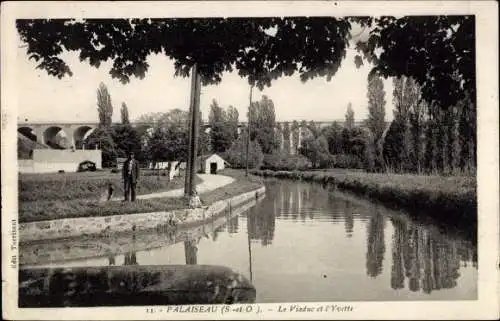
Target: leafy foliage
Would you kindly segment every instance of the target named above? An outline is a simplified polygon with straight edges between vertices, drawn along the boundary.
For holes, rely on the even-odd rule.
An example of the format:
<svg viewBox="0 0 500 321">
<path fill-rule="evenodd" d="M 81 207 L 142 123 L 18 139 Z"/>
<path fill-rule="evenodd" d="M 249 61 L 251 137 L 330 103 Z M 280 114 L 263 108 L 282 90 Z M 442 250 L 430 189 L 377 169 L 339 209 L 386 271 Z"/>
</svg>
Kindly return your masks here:
<svg viewBox="0 0 500 321">
<path fill-rule="evenodd" d="M 374 19 L 364 19 L 363 23 L 370 25 L 374 24 L 368 39 L 357 43 L 357 49 L 362 52 L 365 59 L 376 64 L 371 73 L 379 73 L 386 77 L 391 76 L 405 76 L 412 77 L 421 86 L 423 98 L 435 107 L 446 109 L 468 96 L 475 97 L 476 93 L 475 72 L 475 19 L 474 15 L 466 16 L 448 16 L 428 16 L 382 17 Z M 357 56 L 358 63 L 361 57 Z"/>
<path fill-rule="evenodd" d="M 102 61 L 113 60 L 113 65 L 109 73 L 124 83 L 128 82 L 131 76 L 142 78 L 149 67 L 147 60 L 148 55 L 162 53 L 174 60 L 176 75 L 187 76 L 193 64 L 197 62 L 203 84 L 220 83 L 222 73 L 236 68 L 240 76 L 248 78 L 250 84 L 255 85 L 261 89 L 270 85 L 272 80 L 285 75 L 290 76 L 297 71 L 303 81 L 319 76 L 326 76 L 328 80 L 336 73 L 345 54 L 351 25 L 348 18 L 318 17 L 271 17 L 269 18 L 202 18 L 128 19 L 85 19 L 81 21 L 69 19 L 22 19 L 15 22 L 22 40 L 28 44 L 28 56 L 39 63 L 38 68 L 44 69 L 50 74 L 61 78 L 66 75 L 72 75 L 70 68 L 59 56 L 64 50 L 80 52 L 79 56 L 82 61 L 87 60 L 92 66 L 99 67 Z"/>
<path fill-rule="evenodd" d="M 316 138 L 312 136 L 305 138 L 302 143 L 302 147 L 300 149 L 300 153 L 306 157 L 311 161 L 313 168 L 324 167 L 328 167 L 330 159 L 330 155 L 328 151 L 328 143 L 326 137 L 322 135 L 322 136 Z"/>
<path fill-rule="evenodd" d="M 220 107 L 214 98 L 210 107 L 209 122 L 211 127 L 210 134 L 209 132 L 212 151 L 216 153 L 222 153 L 231 147 L 232 142 L 236 139 L 237 135 L 238 119 L 238 111 L 234 107 L 230 106 L 227 111 Z"/>
<path fill-rule="evenodd" d="M 232 168 L 245 168 L 246 164 L 246 152 L 247 136 L 246 132 L 242 132 L 242 133 L 238 139 L 232 143 L 231 147 L 228 149 L 224 155 L 225 159 L 230 163 Z M 256 140 L 250 141 L 249 149 L 248 162 L 249 168 L 259 168 L 262 163 L 264 156 L 261 148 L 259 144 Z"/>
<path fill-rule="evenodd" d="M 234 107 L 230 105 L 227 109 L 226 114 L 227 119 L 226 120 L 226 125 L 228 128 L 228 134 L 229 134 L 231 138 L 231 142 L 234 142 L 238 137 L 239 114 L 238 110 Z"/>
<path fill-rule="evenodd" d="M 179 109 L 175 109 L 169 112 L 161 114 L 156 120 L 156 125 L 152 134 L 152 135 L 147 142 L 148 149 L 148 153 L 153 161 L 174 161 L 187 159 L 188 147 L 188 137 L 187 132 L 188 126 L 188 112 Z"/>
<path fill-rule="evenodd" d="M 476 138 L 475 130 L 462 130 L 475 127 L 475 119 L 467 118 L 463 115 L 475 112 L 475 106 L 467 99 L 460 100 L 457 104 L 446 109 L 440 109 L 428 104 L 422 97 L 420 86 L 411 77 L 396 77 L 394 81 L 394 119 L 386 136 L 384 144 L 384 157 L 389 169 L 398 172 L 414 172 L 421 173 L 425 172 L 447 174 L 470 173 L 475 172 L 475 152 L 474 143 Z"/>
<path fill-rule="evenodd" d="M 113 136 L 112 129 L 100 126 L 93 131 L 84 141 L 85 146 L 89 149 L 101 149 L 102 153 L 102 167 L 112 167 L 116 161 L 116 157 L 118 157 L 117 147 L 114 141 Z"/>
<path fill-rule="evenodd" d="M 339 154 L 343 152 L 344 146 L 342 139 L 342 126 L 340 125 L 336 122 L 329 126 L 323 129 L 323 131 L 327 139 L 328 145 L 328 149 L 331 154 Z"/>
<path fill-rule="evenodd" d="M 113 126 L 111 132 L 111 136 L 115 144 L 115 149 L 117 157 L 127 157 L 128 153 L 133 152 L 138 160 L 143 160 L 141 145 L 142 145 L 141 139 L 139 133 L 129 124 L 118 124 Z"/>
<path fill-rule="evenodd" d="M 377 141 L 381 138 L 383 133 L 385 129 L 385 93 L 382 80 L 381 78 L 373 74 L 368 81 L 368 108 L 369 112 L 368 121 L 368 128 L 370 129 L 374 136 L 375 141 Z"/>
<path fill-rule="evenodd" d="M 278 147 L 278 143 L 275 136 L 276 120 L 274 105 L 271 99 L 264 95 L 263 95 L 260 101 L 252 102 L 252 106 L 249 108 L 250 130 L 250 140 L 257 140 L 264 154 L 272 154 Z"/>
</svg>

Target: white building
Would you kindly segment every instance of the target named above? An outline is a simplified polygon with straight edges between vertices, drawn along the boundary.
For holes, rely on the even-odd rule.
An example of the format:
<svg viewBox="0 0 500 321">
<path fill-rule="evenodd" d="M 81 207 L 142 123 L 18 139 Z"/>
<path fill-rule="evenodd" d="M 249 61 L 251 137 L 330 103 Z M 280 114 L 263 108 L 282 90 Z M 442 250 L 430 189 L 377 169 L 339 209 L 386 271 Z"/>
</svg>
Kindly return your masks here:
<svg viewBox="0 0 500 321">
<path fill-rule="evenodd" d="M 101 163 L 102 157 L 101 150 L 73 150 L 67 149 L 63 150 L 49 149 L 34 149 L 32 159 L 22 159 L 18 160 L 18 171 L 21 173 L 48 173 L 61 171 L 68 172 L 77 172 L 80 163 L 87 161 L 91 161 L 96 165 L 96 169 L 101 169 L 102 167 Z"/>
<path fill-rule="evenodd" d="M 199 162 L 200 170 L 202 173 L 209 174 L 216 174 L 220 171 L 224 169 L 226 165 L 230 165 L 223 158 L 216 154 L 211 154 L 209 155 L 204 155 L 199 157 L 197 161 Z"/>
</svg>

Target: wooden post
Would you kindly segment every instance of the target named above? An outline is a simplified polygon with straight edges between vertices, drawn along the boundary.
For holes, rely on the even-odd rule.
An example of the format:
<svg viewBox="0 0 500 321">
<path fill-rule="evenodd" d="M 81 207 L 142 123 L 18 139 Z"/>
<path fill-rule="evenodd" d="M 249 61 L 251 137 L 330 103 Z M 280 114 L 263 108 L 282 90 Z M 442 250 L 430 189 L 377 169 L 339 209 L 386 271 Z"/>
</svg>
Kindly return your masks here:
<svg viewBox="0 0 500 321">
<path fill-rule="evenodd" d="M 245 176 L 248 176 L 249 162 L 249 156 L 250 136 L 250 131 L 251 115 L 252 97 L 253 87 L 254 87 L 253 84 L 250 88 L 249 101 L 249 106 L 248 117 L 247 124 L 248 122 L 247 128 L 247 132 L 246 151 L 246 165 Z"/>
<path fill-rule="evenodd" d="M 197 64 L 194 64 L 192 68 L 191 96 L 190 105 L 190 111 L 189 115 L 190 119 L 189 126 L 189 141 L 187 165 L 186 169 L 185 188 L 185 198 L 187 196 L 188 206 L 192 207 L 196 207 L 200 205 L 199 197 L 197 195 L 194 180 L 196 173 L 196 160 L 198 148 L 199 124 L 199 109 L 201 84 L 201 80 L 197 68 Z"/>
<path fill-rule="evenodd" d="M 188 155 L 186 160 L 185 177 L 184 195 L 187 199 L 189 197 L 191 188 L 190 189 L 190 185 L 191 162 L 190 164 L 191 158 L 190 154 L 191 152 L 191 147 L 192 139 L 191 135 L 192 123 L 192 117 L 194 104 L 194 100 L 196 85 L 196 65 L 193 65 L 191 72 L 191 88 L 190 101 L 188 117 Z"/>
</svg>

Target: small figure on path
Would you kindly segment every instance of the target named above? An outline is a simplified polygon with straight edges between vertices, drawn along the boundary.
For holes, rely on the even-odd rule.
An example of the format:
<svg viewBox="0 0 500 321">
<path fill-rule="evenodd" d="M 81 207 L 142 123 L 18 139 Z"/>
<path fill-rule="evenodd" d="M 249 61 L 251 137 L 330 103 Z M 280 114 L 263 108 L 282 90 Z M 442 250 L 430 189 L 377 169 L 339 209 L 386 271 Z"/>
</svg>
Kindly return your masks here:
<svg viewBox="0 0 500 321">
<path fill-rule="evenodd" d="M 101 195 L 99 201 L 101 203 L 105 202 L 110 201 L 112 197 L 114 192 L 114 188 L 113 183 L 109 182 L 108 182 L 106 188 Z"/>
<path fill-rule="evenodd" d="M 107 200 L 108 202 L 111 198 L 113 194 L 114 190 L 113 184 L 110 182 L 108 183 L 107 196 Z"/>
<path fill-rule="evenodd" d="M 128 201 L 129 199 L 133 202 L 135 201 L 136 193 L 136 186 L 139 175 L 139 165 L 137 161 L 134 156 L 134 152 L 131 152 L 128 157 L 126 161 L 124 162 L 122 171 L 122 175 L 124 182 L 124 187 L 125 197 L 124 201 Z"/>
</svg>

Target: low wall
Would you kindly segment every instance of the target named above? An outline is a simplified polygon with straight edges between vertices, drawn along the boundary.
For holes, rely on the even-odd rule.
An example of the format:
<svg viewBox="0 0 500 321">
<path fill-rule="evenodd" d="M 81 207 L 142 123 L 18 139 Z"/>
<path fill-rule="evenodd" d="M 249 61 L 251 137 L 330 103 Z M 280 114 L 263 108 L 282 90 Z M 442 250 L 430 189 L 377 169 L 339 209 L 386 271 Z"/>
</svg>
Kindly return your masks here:
<svg viewBox="0 0 500 321">
<path fill-rule="evenodd" d="M 102 168 L 102 155 L 101 150 L 64 150 L 42 149 L 35 149 L 33 152 L 33 160 L 18 160 L 19 168 L 19 172 L 24 173 L 44 173 L 57 172 L 62 169 L 66 172 L 76 172 L 80 163 L 84 161 L 93 161 L 98 169 Z"/>
<path fill-rule="evenodd" d="M 135 233 L 114 233 L 111 238 L 110 235 L 67 238 L 63 239 L 54 239 L 45 241 L 24 243 L 20 245 L 19 256 L 19 266 L 29 268 L 44 265 L 93 258 L 98 258 L 119 255 L 125 253 L 141 251 L 164 247 L 178 243 L 201 238 L 212 233 L 231 219 L 243 213 L 254 206 L 265 197 L 262 193 L 258 200 L 251 199 L 235 208 L 228 208 L 212 217 L 202 224 L 190 223 L 196 226 L 189 227 L 184 224 L 186 228 L 169 226 L 164 228 Z"/>
<path fill-rule="evenodd" d="M 111 233 L 135 232 L 156 229 L 164 228 L 166 224 L 175 224 L 178 228 L 203 223 L 227 209 L 235 208 L 252 199 L 258 199 L 261 195 L 265 194 L 265 186 L 253 191 L 241 194 L 225 200 L 218 201 L 205 208 L 189 209 L 185 209 L 170 211 L 147 213 L 115 215 L 111 216 L 95 217 L 73 218 L 25 223 L 19 224 L 19 235 L 21 243 L 52 239 L 67 238 L 78 236 L 93 235 L 105 235 Z"/>
</svg>

